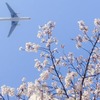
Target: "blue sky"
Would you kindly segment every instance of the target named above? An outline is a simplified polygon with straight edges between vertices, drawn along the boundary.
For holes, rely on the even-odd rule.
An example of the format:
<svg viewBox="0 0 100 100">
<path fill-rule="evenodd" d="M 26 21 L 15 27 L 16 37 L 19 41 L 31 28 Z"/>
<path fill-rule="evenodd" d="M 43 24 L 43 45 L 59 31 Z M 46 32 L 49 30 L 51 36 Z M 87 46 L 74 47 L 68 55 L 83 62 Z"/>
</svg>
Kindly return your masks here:
<svg viewBox="0 0 100 100">
<path fill-rule="evenodd" d="M 34 67 L 34 59 L 38 57 L 37 54 L 33 53 L 30 53 L 19 51 L 19 47 L 22 46 L 24 47 L 25 43 L 28 42 L 39 42 L 37 38 L 36 37 L 38 30 L 38 26 L 44 24 L 50 20 L 55 21 L 56 23 L 56 27 L 54 31 L 54 36 L 56 36 L 58 38 L 59 42 L 66 45 L 67 49 L 67 51 L 73 51 L 74 47 L 74 43 L 72 41 L 72 44 L 70 38 L 71 38 L 81 33 L 78 28 L 78 26 L 77 21 L 82 19 L 83 20 L 84 20 L 86 24 L 90 27 L 90 32 L 91 32 L 94 26 L 93 25 L 94 18 L 100 18 L 100 0 L 1 0 L 0 3 L 0 17 L 10 17 L 10 13 L 5 4 L 6 1 L 16 12 L 20 13 L 19 16 L 31 17 L 31 20 L 29 21 L 23 21 L 19 22 L 20 25 L 16 27 L 16 28 L 11 36 L 12 37 L 7 38 L 8 33 L 10 28 L 11 22 L 0 22 L 0 70 L 0 86 L 4 84 L 7 85 L 15 87 L 19 86 L 21 82 L 21 79 L 23 76 L 27 78 L 27 81 L 35 81 L 33 80 L 39 77 L 39 74 L 37 74 L 37 70 Z M 76 50 L 75 53 L 77 53 Z"/>
</svg>

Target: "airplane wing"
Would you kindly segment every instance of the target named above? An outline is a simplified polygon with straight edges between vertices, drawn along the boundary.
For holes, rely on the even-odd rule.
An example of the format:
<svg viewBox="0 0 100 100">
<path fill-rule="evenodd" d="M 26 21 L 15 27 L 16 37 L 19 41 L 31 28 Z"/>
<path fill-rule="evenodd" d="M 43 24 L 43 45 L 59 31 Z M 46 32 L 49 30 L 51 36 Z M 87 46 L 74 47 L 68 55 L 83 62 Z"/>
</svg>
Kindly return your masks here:
<svg viewBox="0 0 100 100">
<path fill-rule="evenodd" d="M 9 5 L 7 2 L 6 4 L 11 14 L 11 17 L 18 17 L 18 16 L 15 12 Z"/>
<path fill-rule="evenodd" d="M 11 24 L 12 24 L 9 32 L 8 37 L 11 35 L 18 23 L 18 21 L 12 21 Z"/>
</svg>

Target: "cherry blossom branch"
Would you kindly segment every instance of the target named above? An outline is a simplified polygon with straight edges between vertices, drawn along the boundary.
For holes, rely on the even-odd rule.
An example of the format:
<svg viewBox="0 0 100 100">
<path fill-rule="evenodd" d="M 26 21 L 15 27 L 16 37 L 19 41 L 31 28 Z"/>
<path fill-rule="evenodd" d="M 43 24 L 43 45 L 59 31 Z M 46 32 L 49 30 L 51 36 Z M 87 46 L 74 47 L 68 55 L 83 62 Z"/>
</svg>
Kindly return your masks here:
<svg viewBox="0 0 100 100">
<path fill-rule="evenodd" d="M 9 100 L 9 95 L 7 93 L 7 99 Z"/>
<path fill-rule="evenodd" d="M 99 75 L 100 75 L 100 73 L 95 73 L 97 74 L 87 76 L 84 78 L 93 77 Z"/>
<path fill-rule="evenodd" d="M 1 92 L 0 95 L 3 100 L 4 100 L 6 99 L 2 96 Z"/>
<path fill-rule="evenodd" d="M 87 72 L 90 61 L 92 54 L 97 43 L 100 37 L 99 38 L 100 34 L 98 34 L 97 40 L 95 42 L 92 49 L 91 50 L 88 60 L 86 66 L 84 74 L 82 80 L 81 84 L 82 86 L 83 87 L 84 81 L 86 77 Z M 82 100 L 82 90 L 83 88 L 82 88 L 80 92 L 80 100 Z"/>
<path fill-rule="evenodd" d="M 68 99 L 69 97 L 64 86 L 63 82 L 61 80 L 61 78 L 60 78 L 55 65 L 54 62 L 54 58 L 51 51 L 50 47 L 49 45 L 49 49 L 51 56 L 51 60 L 54 67 L 54 69 L 60 82 L 64 91 L 66 96 L 67 96 Z"/>
</svg>

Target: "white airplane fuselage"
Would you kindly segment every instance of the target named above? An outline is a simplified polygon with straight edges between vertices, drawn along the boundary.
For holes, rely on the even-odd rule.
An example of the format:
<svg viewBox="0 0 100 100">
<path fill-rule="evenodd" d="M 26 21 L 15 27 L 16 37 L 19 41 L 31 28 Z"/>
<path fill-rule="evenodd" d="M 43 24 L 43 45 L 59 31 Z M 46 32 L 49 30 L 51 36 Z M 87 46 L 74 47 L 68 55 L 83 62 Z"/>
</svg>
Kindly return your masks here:
<svg viewBox="0 0 100 100">
<path fill-rule="evenodd" d="M 4 17 L 6 18 L 0 18 L 0 21 L 17 21 L 26 20 L 30 20 L 32 18 L 26 17 L 12 17 L 14 18 L 8 17 Z"/>
</svg>

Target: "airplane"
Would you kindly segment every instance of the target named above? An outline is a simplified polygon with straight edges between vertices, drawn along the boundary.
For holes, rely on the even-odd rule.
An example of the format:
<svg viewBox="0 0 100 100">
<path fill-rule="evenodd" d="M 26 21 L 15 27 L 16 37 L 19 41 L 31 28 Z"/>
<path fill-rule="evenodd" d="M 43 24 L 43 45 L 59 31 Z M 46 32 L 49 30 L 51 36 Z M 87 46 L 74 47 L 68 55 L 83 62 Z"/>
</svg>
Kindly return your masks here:
<svg viewBox="0 0 100 100">
<path fill-rule="evenodd" d="M 18 13 L 15 13 L 15 12 L 10 6 L 8 3 L 6 3 L 8 9 L 9 9 L 11 16 L 12 17 L 7 18 L 9 17 L 5 18 L 0 18 L 0 21 L 11 21 L 11 26 L 8 36 L 9 38 L 10 36 L 14 30 L 16 26 L 17 26 L 19 21 L 26 20 L 30 20 L 32 18 L 28 17 L 20 17 L 16 14 Z"/>
</svg>

